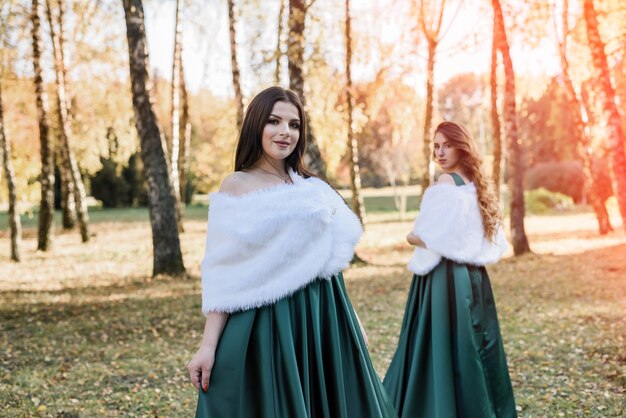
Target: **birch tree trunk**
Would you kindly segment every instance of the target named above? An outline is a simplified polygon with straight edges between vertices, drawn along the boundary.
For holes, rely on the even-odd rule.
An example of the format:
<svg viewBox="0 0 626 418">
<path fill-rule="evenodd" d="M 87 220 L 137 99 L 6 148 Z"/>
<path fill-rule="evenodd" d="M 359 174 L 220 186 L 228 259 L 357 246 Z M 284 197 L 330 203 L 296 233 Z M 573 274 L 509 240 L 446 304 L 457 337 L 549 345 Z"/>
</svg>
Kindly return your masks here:
<svg viewBox="0 0 626 418">
<path fill-rule="evenodd" d="M 62 225 L 64 230 L 70 230 L 74 228 L 77 220 L 76 207 L 76 197 L 75 199 L 76 188 L 72 178 L 72 168 L 71 161 L 66 148 L 61 146 L 61 157 L 62 165 L 60 170 L 61 174 L 61 197 Z M 63 19 L 65 8 L 64 0 L 57 0 L 59 14 L 57 15 L 59 48 L 59 53 L 62 64 L 62 75 L 67 97 L 66 104 L 68 111 L 68 120 L 71 127 L 71 114 L 70 110 L 71 104 L 70 94 L 68 89 L 67 76 L 67 68 L 65 64 L 64 46 L 65 42 Z M 59 143 L 63 143 L 62 138 L 59 137 Z"/>
<path fill-rule="evenodd" d="M 180 129 L 181 147 L 179 155 L 179 179 L 180 183 L 179 187 L 180 193 L 180 200 L 183 208 L 185 207 L 188 183 L 188 176 L 190 168 L 191 128 L 189 113 L 189 103 L 184 74 L 184 65 L 181 57 L 180 66 L 180 83 L 181 105 L 182 105 L 180 121 Z"/>
<path fill-rule="evenodd" d="M 41 191 L 38 230 L 38 243 L 37 250 L 46 251 L 51 247 L 51 237 L 54 219 L 54 162 L 52 145 L 50 141 L 47 114 L 47 99 L 43 84 L 42 73 L 40 62 L 41 52 L 40 17 L 40 5 L 39 0 L 32 0 L 31 9 L 32 39 L 34 80 L 40 143 L 41 171 L 40 177 Z"/>
<path fill-rule="evenodd" d="M 20 248 L 21 246 L 21 224 L 19 207 L 17 199 L 15 180 L 15 175 L 11 161 L 11 157 L 10 146 L 5 134 L 5 130 L 2 95 L 2 87 L 0 81 L 0 151 L 2 155 L 3 168 L 6 179 L 8 191 L 8 202 L 9 200 L 8 217 L 10 232 L 11 260 L 18 262 L 21 260 Z"/>
<path fill-rule="evenodd" d="M 277 41 L 275 53 L 275 66 L 274 81 L 276 85 L 280 85 L 281 61 L 283 55 L 282 48 L 282 44 L 283 24 L 285 9 L 285 0 L 278 0 L 279 2 L 278 26 L 277 33 Z"/>
<path fill-rule="evenodd" d="M 169 175 L 163 141 L 152 106 L 150 95 L 149 64 L 144 22 L 143 4 L 141 0 L 122 0 L 125 13 L 129 58 L 129 67 L 136 128 L 140 139 L 141 154 L 148 187 L 148 199 L 153 245 L 153 275 L 162 274 L 182 274 L 185 270 L 183 262 L 177 226 L 174 191 Z"/>
<path fill-rule="evenodd" d="M 358 142 L 354 134 L 353 123 L 352 83 L 351 72 L 351 62 L 352 58 L 350 4 L 350 0 L 345 0 L 345 16 L 346 20 L 345 25 L 346 59 L 346 95 L 347 107 L 348 129 L 348 161 L 350 170 L 350 174 L 352 197 L 352 207 L 362 224 L 364 224 L 364 209 L 363 200 L 361 194 L 361 181 L 359 169 Z"/>
<path fill-rule="evenodd" d="M 498 47 L 504 64 L 505 80 L 504 111 L 504 117 L 508 145 L 509 181 L 511 238 L 514 254 L 518 256 L 530 252 L 530 249 L 524 225 L 525 211 L 523 185 L 523 169 L 517 119 L 515 96 L 515 77 L 506 34 L 501 6 L 499 0 L 492 0 L 495 21 L 497 26 L 496 32 L 498 36 Z"/>
<path fill-rule="evenodd" d="M 287 47 L 289 78 L 289 88 L 299 96 L 303 104 L 305 111 L 305 116 L 308 123 L 307 136 L 307 147 L 304 158 L 307 165 L 312 172 L 318 176 L 325 178 L 326 174 L 326 166 L 325 162 L 322 158 L 320 150 L 316 140 L 307 105 L 307 100 L 304 93 L 304 45 L 305 39 L 304 34 L 307 10 L 311 3 L 307 5 L 304 0 L 289 0 L 289 17 L 288 21 L 289 31 Z"/>
<path fill-rule="evenodd" d="M 567 100 L 570 108 L 572 112 L 577 133 L 577 149 L 582 162 L 585 193 L 589 200 L 595 212 L 598 223 L 599 232 L 602 236 L 613 230 L 607 210 L 598 193 L 599 188 L 595 180 L 593 173 L 593 158 L 591 144 L 591 140 L 588 135 L 589 129 L 585 121 L 583 105 L 577 94 L 569 73 L 569 62 L 567 56 L 567 40 L 569 32 L 568 11 L 569 0 L 563 0 L 562 21 L 562 35 L 559 49 L 563 81 Z"/>
<path fill-rule="evenodd" d="M 180 133 L 180 98 L 182 49 L 182 23 L 181 0 L 176 0 L 175 27 L 174 45 L 171 93 L 171 114 L 172 126 L 170 164 L 170 178 L 174 191 L 177 218 L 178 232 L 184 232 L 183 220 L 184 212 L 183 202 L 181 196 L 179 172 L 180 150 L 181 137 Z"/>
<path fill-rule="evenodd" d="M 624 133 L 620 116 L 615 99 L 615 91 L 611 81 L 605 50 L 605 46 L 598 29 L 597 14 L 592 0 L 584 0 L 583 12 L 586 26 L 589 45 L 596 73 L 597 84 L 602 92 L 603 108 L 607 118 L 608 142 L 608 147 L 610 151 L 610 163 L 614 193 L 617 199 L 624 229 L 626 230 L 626 158 Z"/>
<path fill-rule="evenodd" d="M 233 86 L 235 95 L 235 101 L 237 108 L 237 124 L 238 128 L 241 128 L 244 115 L 243 96 L 240 83 L 240 73 L 237 58 L 236 31 L 236 20 L 234 6 L 234 0 L 227 0 L 228 2 L 229 27 L 230 35 L 230 40 L 231 62 Z"/>
<path fill-rule="evenodd" d="M 491 56 L 490 77 L 491 120 L 492 124 L 493 146 L 493 155 L 492 178 L 496 195 L 500 199 L 501 179 L 502 144 L 501 137 L 501 129 L 500 118 L 498 110 L 498 93 L 497 70 L 498 59 L 497 54 L 497 42 L 498 36 L 497 31 L 497 27 L 494 16 Z"/>
<path fill-rule="evenodd" d="M 431 136 L 433 113 L 434 89 L 434 71 L 436 50 L 439 42 L 439 36 L 443 17 L 443 13 L 446 1 L 442 0 L 438 14 L 434 16 L 435 22 L 431 23 L 427 23 L 427 13 L 425 8 L 427 0 L 420 0 L 419 24 L 424 35 L 427 41 L 428 51 L 426 86 L 426 105 L 423 135 L 423 155 L 426 167 L 422 175 L 421 184 L 422 195 L 430 184 L 431 176 L 430 168 L 432 159 L 431 154 L 431 144 L 432 140 Z M 433 5 L 436 2 L 428 0 L 429 6 Z"/>
<path fill-rule="evenodd" d="M 75 187 L 75 195 L 77 218 L 80 230 L 82 241 L 86 243 L 89 239 L 88 222 L 88 215 L 85 190 L 80 173 L 78 165 L 71 146 L 71 128 L 69 122 L 67 99 L 64 76 L 63 77 L 64 67 L 60 46 L 60 38 L 55 29 L 50 0 L 46 0 L 46 11 L 51 33 L 55 72 L 56 102 L 57 100 L 59 130 L 61 139 L 61 145 L 69 162 L 71 180 Z M 63 17 L 61 14 L 58 21 L 62 21 Z M 63 12 L 62 8 L 59 12 Z"/>
</svg>

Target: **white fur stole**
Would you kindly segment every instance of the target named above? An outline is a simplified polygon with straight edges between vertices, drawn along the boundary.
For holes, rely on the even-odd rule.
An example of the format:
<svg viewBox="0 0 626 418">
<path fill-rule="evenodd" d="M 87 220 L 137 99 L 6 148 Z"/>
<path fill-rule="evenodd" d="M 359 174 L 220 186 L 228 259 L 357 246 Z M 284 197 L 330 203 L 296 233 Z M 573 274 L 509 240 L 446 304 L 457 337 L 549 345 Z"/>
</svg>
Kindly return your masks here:
<svg viewBox="0 0 626 418">
<path fill-rule="evenodd" d="M 424 275 L 431 271 L 440 261 L 443 257 L 459 262 L 475 265 L 483 265 L 497 262 L 508 248 L 508 242 L 500 225 L 493 242 L 485 238 L 482 220 L 479 209 L 476 191 L 473 183 L 461 186 L 449 184 L 440 184 L 434 185 L 427 189 L 423 196 L 419 214 L 415 221 L 413 231 L 425 243 L 427 248 L 417 247 L 414 252 L 408 264 L 409 270 L 419 275 Z"/>
<path fill-rule="evenodd" d="M 211 193 L 205 253 L 201 266 L 202 286 L 202 309 L 205 314 L 209 312 L 232 312 L 258 307 L 272 303 L 295 292 L 317 278 L 329 278 L 348 266 L 354 255 L 354 249 L 362 233 L 362 228 L 358 219 L 345 202 L 328 184 L 317 178 L 304 179 L 291 170 L 290 175 L 295 184 L 283 184 L 238 196 L 231 195 L 221 192 Z"/>
</svg>

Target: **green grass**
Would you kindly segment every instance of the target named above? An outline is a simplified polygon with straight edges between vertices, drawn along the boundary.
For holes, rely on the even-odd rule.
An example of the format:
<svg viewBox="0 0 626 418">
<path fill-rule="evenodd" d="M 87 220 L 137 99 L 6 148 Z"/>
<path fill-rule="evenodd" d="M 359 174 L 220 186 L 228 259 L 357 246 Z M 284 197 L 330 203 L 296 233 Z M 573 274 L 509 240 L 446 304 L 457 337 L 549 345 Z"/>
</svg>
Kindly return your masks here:
<svg viewBox="0 0 626 418">
<path fill-rule="evenodd" d="M 113 211 L 115 216 L 103 212 L 92 242 L 82 245 L 74 235 L 59 236 L 52 254 L 44 255 L 27 250 L 22 265 L 11 264 L 3 253 L 0 262 L 0 364 L 0 417 L 155 417 L 186 417 L 193 414 L 196 400 L 195 390 L 188 384 L 185 366 L 197 348 L 204 324 L 200 311 L 200 286 L 197 265 L 203 244 L 206 211 L 203 207 L 202 220 L 188 222 L 182 242 L 189 273 L 187 278 L 161 277 L 150 279 L 148 263 L 150 259 L 150 231 L 145 222 L 112 222 L 124 214 L 131 218 L 145 216 L 132 210 Z M 605 238 L 592 237 L 597 247 L 577 254 L 535 255 L 505 259 L 490 269 L 520 417 L 620 417 L 626 414 L 626 341 L 626 239 L 622 231 Z M 383 376 L 395 347 L 411 277 L 404 266 L 410 253 L 400 232 L 410 228 L 410 223 L 369 223 L 358 254 L 370 264 L 354 266 L 345 273 L 348 292 L 369 334 L 371 355 L 377 371 Z M 531 243 L 567 238 L 588 241 L 586 231 L 572 231 L 554 236 L 531 225 Z M 120 266 L 119 274 L 110 274 L 104 264 L 112 260 Z M 34 249 L 34 238 L 28 238 L 25 247 Z M 133 240 L 118 248 L 115 240 Z M 0 239 L 3 249 L 7 238 Z M 552 216 L 546 222 L 555 223 Z"/>
<path fill-rule="evenodd" d="M 147 207 L 105 209 L 101 207 L 89 207 L 89 213 L 90 223 L 97 224 L 99 223 L 149 221 L 149 215 Z M 363 189 L 369 191 L 363 199 L 365 206 L 366 213 L 372 216 L 372 220 L 379 221 L 400 220 L 393 196 L 372 196 L 373 189 Z M 198 220 L 206 219 L 208 206 L 200 203 L 185 206 L 185 219 Z M 415 194 L 408 194 L 406 201 L 406 212 L 404 220 L 413 219 L 419 208 L 420 197 Z M 38 209 L 26 213 L 21 216 L 22 226 L 26 228 L 36 228 L 38 221 Z M 0 211 L 0 230 L 8 229 L 8 220 L 6 211 Z M 566 211 L 568 213 L 576 213 L 581 211 L 590 211 L 589 207 L 577 206 Z M 61 211 L 55 211 L 55 225 L 61 227 Z M 546 211 L 544 215 L 559 215 L 563 213 L 558 211 Z M 504 204 L 504 210 L 508 214 L 508 204 Z M 343 193 L 349 196 L 349 191 Z M 506 203 L 507 199 L 506 193 L 504 197 Z"/>
<path fill-rule="evenodd" d="M 130 208 L 115 208 L 89 207 L 88 213 L 91 224 L 118 222 L 128 222 L 149 221 L 149 216 L 148 208 L 144 207 Z M 190 205 L 185 208 L 185 214 L 186 218 L 195 220 L 206 219 L 208 207 L 205 205 Z M 21 216 L 21 220 L 23 228 L 37 228 L 38 222 L 38 210 L 25 213 Z M 8 217 L 6 212 L 0 212 L 0 230 L 8 228 Z M 57 210 L 55 213 L 55 225 L 60 228 L 62 219 L 61 212 Z"/>
<path fill-rule="evenodd" d="M 118 222 L 128 222 L 149 221 L 149 216 L 148 208 L 144 207 L 130 208 L 115 208 L 89 207 L 89 218 L 91 224 Z M 393 196 L 382 196 L 380 197 L 365 197 L 364 201 L 367 213 L 388 213 L 396 211 Z M 208 206 L 202 204 L 186 205 L 185 212 L 185 218 L 192 220 L 202 220 L 207 218 Z M 21 220 L 23 228 L 36 228 L 38 224 L 38 209 L 21 215 Z M 418 196 L 409 196 L 407 200 L 407 210 L 415 212 L 418 208 Z M 0 211 L 0 230 L 4 229 L 8 229 L 8 217 L 6 212 Z M 61 227 L 62 216 L 61 212 L 57 210 L 55 213 L 55 226 Z"/>
</svg>

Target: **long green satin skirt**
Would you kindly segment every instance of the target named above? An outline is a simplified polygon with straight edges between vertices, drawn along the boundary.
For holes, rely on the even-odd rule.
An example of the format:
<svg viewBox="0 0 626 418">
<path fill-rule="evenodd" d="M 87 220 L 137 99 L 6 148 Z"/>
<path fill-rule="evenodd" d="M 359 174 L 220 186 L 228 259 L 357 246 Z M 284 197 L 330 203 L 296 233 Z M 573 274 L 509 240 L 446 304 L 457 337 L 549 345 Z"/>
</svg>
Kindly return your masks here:
<svg viewBox="0 0 626 418">
<path fill-rule="evenodd" d="M 195 417 L 210 418 L 385 418 L 398 417 L 373 367 L 354 312 L 346 292 L 342 274 L 329 279 L 316 280 L 290 296 L 270 305 L 233 314 L 229 318 L 217 347 L 216 357 L 207 392 L 200 391 Z"/>
<path fill-rule="evenodd" d="M 385 387 L 401 418 L 484 417 L 516 417 L 515 403 L 500 332 L 494 299 L 486 268 L 457 263 L 444 258 L 435 269 L 425 276 L 414 276 L 409 294 L 398 345 L 384 380 Z"/>
</svg>

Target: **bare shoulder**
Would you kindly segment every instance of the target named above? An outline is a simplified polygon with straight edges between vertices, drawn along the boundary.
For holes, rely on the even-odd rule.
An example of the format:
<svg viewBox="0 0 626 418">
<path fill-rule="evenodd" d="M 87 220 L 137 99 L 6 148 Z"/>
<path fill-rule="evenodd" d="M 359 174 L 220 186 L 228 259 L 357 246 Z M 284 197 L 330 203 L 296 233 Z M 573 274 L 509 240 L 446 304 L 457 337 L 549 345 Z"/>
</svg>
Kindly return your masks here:
<svg viewBox="0 0 626 418">
<path fill-rule="evenodd" d="M 450 184 L 455 185 L 455 183 L 454 179 L 450 174 L 444 173 L 439 176 L 437 180 L 437 184 Z"/>
<path fill-rule="evenodd" d="M 219 191 L 222 192 L 234 195 L 238 195 L 246 192 L 246 173 L 240 172 L 234 172 L 223 178 Z"/>
</svg>

